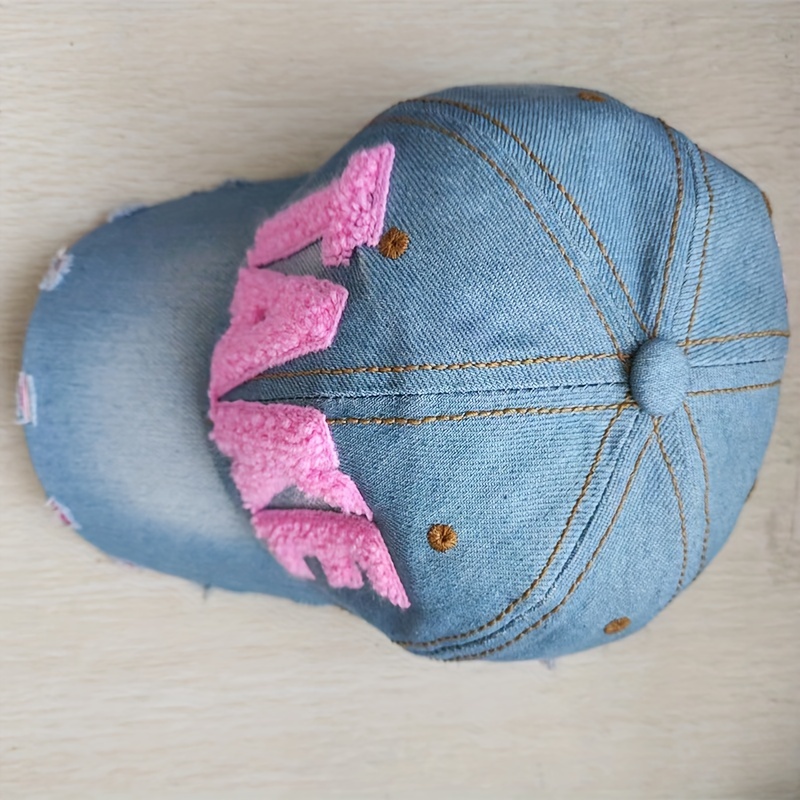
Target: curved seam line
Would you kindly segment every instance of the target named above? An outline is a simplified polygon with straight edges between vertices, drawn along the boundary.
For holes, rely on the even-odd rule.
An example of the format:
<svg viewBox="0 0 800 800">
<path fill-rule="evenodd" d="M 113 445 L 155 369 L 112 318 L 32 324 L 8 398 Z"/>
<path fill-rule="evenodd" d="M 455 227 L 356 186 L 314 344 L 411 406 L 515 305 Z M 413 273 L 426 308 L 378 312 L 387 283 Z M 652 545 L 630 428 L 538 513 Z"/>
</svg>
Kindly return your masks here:
<svg viewBox="0 0 800 800">
<path fill-rule="evenodd" d="M 487 163 L 504 180 L 533 215 L 550 240 L 554 244 L 569 267 L 570 267 L 596 313 L 618 355 L 622 358 L 623 354 L 618 341 L 597 302 L 577 266 L 573 261 L 560 241 L 547 225 L 543 218 L 513 179 L 503 171 L 501 167 L 487 154 L 456 132 L 429 122 L 401 116 L 384 117 L 384 122 L 392 122 L 426 128 L 452 139 L 468 149 Z"/>
<path fill-rule="evenodd" d="M 676 201 L 670 231 L 667 255 L 664 268 L 661 292 L 653 330 L 653 338 L 657 337 L 665 305 L 668 290 L 669 276 L 674 257 L 680 213 L 682 207 L 684 194 L 684 182 L 681 157 L 675 137 L 671 129 L 664 121 L 658 119 L 668 136 L 675 160 L 677 185 Z"/>
<path fill-rule="evenodd" d="M 684 505 L 676 474 L 660 433 L 660 428 L 663 418 L 659 417 L 653 421 L 653 431 L 664 462 L 669 474 L 678 506 L 682 546 L 682 563 L 680 576 L 673 596 L 674 598 L 682 588 L 688 563 L 688 538 Z"/>
<path fill-rule="evenodd" d="M 544 163 L 521 138 L 499 119 L 480 109 L 461 102 L 444 98 L 421 97 L 408 100 L 404 103 L 426 103 L 446 105 L 452 106 L 481 117 L 493 124 L 512 139 L 540 169 L 568 202 L 580 221 L 586 229 L 597 246 L 623 293 L 637 323 L 645 335 L 649 337 L 649 332 L 637 310 L 628 288 L 606 248 L 586 216 L 583 210 L 572 195 Z"/>
<path fill-rule="evenodd" d="M 701 462 L 704 479 L 704 531 L 702 552 L 697 574 L 699 575 L 706 563 L 708 546 L 710 535 L 710 520 L 709 475 L 707 461 L 705 451 L 701 441 L 700 435 L 688 403 L 684 402 L 683 406 L 689 422 Z"/>
<path fill-rule="evenodd" d="M 725 394 L 746 391 L 750 391 L 761 390 L 776 387 L 782 382 L 779 379 L 769 383 L 747 385 L 738 387 L 724 388 L 691 391 L 687 392 L 687 396 L 700 396 L 718 394 Z"/>
<path fill-rule="evenodd" d="M 789 331 L 774 329 L 770 330 L 756 331 L 725 335 L 708 337 L 699 339 L 685 339 L 681 344 L 686 349 L 699 346 L 717 344 L 749 339 L 781 337 L 786 338 L 791 336 Z"/>
<path fill-rule="evenodd" d="M 320 368 L 294 371 L 266 372 L 258 375 L 253 379 L 264 379 L 287 378 L 299 376 L 367 374 L 399 373 L 421 371 L 436 371 L 478 369 L 487 369 L 557 363 L 570 363 L 606 359 L 615 359 L 626 361 L 631 357 L 615 353 L 601 353 L 597 354 L 561 355 L 533 357 L 485 362 L 461 362 L 446 364 L 422 364 Z"/>
<path fill-rule="evenodd" d="M 462 421 L 468 419 L 517 415 L 547 415 L 596 412 L 621 409 L 636 406 L 635 402 L 631 400 L 625 400 L 618 403 L 564 407 L 524 407 L 483 410 L 472 410 L 455 414 L 431 415 L 419 418 L 405 418 L 401 417 L 333 418 L 327 419 L 328 425 L 349 424 L 383 424 L 416 425 L 442 421 Z"/>
<path fill-rule="evenodd" d="M 697 151 L 701 161 L 703 176 L 709 199 L 709 207 L 706 225 L 704 234 L 697 283 L 690 318 L 683 347 L 688 350 L 690 346 L 690 336 L 695 322 L 702 286 L 706 262 L 712 222 L 714 211 L 714 204 L 715 198 L 708 171 L 707 162 L 703 150 L 697 147 Z"/>
<path fill-rule="evenodd" d="M 654 438 L 651 432 L 640 451 L 613 516 L 607 528 L 587 563 L 582 571 L 575 580 L 562 600 L 552 609 L 512 638 L 504 643 L 477 653 L 443 660 L 451 661 L 475 660 L 503 650 L 519 641 L 525 636 L 538 628 L 546 621 L 555 615 L 567 602 L 591 569 L 603 547 L 608 539 L 620 515 L 645 454 Z"/>
<path fill-rule="evenodd" d="M 433 647 L 440 644 L 462 640 L 489 629 L 498 623 L 522 603 L 529 598 L 547 574 L 563 544 L 572 526 L 581 505 L 586 496 L 595 476 L 603 456 L 608 439 L 614 426 L 621 416 L 624 409 L 620 407 L 613 416 L 603 433 L 597 450 L 578 496 L 569 514 L 565 525 L 546 562 L 536 578 L 520 595 L 509 603 L 502 611 L 489 621 L 473 629 L 457 634 L 449 635 L 430 640 L 420 642 L 406 641 L 396 641 L 395 643 L 404 647 L 423 648 Z"/>
</svg>

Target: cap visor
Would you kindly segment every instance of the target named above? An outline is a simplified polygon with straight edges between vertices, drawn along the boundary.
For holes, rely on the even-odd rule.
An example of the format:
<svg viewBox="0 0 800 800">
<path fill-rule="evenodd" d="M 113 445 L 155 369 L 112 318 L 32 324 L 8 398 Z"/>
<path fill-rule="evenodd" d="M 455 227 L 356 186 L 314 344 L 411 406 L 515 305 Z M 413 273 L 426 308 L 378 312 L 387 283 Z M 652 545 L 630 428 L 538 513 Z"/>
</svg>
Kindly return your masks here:
<svg viewBox="0 0 800 800">
<path fill-rule="evenodd" d="M 85 538 L 114 557 L 212 586 L 274 594 L 306 602 L 326 602 L 315 583 L 289 576 L 254 537 L 248 516 L 229 477 L 228 466 L 208 438 L 207 395 L 210 358 L 215 343 L 229 323 L 228 309 L 239 269 L 259 223 L 278 208 L 303 178 L 253 184 L 236 183 L 121 216 L 81 239 L 47 276 L 28 330 L 24 353 L 25 417 L 28 445 L 35 468 L 51 501 Z"/>
</svg>

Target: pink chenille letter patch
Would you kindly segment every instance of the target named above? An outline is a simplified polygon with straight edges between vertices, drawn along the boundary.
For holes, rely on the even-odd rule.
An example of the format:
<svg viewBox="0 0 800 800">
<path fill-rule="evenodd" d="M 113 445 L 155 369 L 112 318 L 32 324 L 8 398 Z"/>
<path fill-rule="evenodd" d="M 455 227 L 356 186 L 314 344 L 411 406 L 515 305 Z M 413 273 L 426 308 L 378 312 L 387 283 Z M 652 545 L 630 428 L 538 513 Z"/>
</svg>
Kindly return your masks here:
<svg viewBox="0 0 800 800">
<path fill-rule="evenodd" d="M 340 178 L 267 219 L 258 229 L 245 266 L 239 272 L 231 308 L 231 323 L 212 354 L 210 388 L 210 416 L 214 424 L 211 436 L 223 454 L 232 459 L 231 473 L 258 537 L 287 571 L 300 578 L 314 579 L 304 558 L 316 557 L 331 587 L 360 588 L 365 574 L 374 590 L 398 607 L 408 608 L 408 598 L 371 512 L 352 479 L 340 471 L 337 453 L 325 416 L 313 407 L 287 404 L 221 400 L 226 393 L 264 371 L 305 354 L 330 348 L 347 302 L 347 291 L 341 285 L 311 276 L 286 275 L 264 267 L 295 254 L 313 242 L 321 241 L 322 262 L 327 266 L 347 265 L 356 247 L 377 245 L 383 228 L 394 150 L 389 143 L 353 154 Z M 276 495 L 291 485 L 340 511 L 266 508 Z"/>
</svg>

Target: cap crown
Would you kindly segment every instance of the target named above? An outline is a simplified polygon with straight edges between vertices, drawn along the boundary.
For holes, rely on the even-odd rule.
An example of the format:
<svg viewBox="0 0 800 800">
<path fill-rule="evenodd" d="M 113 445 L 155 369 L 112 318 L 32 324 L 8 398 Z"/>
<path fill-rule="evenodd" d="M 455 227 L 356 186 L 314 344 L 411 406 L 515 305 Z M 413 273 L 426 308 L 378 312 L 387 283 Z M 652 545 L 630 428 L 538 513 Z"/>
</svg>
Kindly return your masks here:
<svg viewBox="0 0 800 800">
<path fill-rule="evenodd" d="M 323 274 L 346 287 L 350 298 L 333 345 L 276 370 L 242 389 L 241 397 L 315 405 L 328 417 L 344 471 L 352 477 L 371 508 L 411 600 L 411 609 L 400 611 L 367 592 L 337 592 L 337 598 L 414 651 L 447 659 L 548 657 L 591 646 L 642 626 L 693 580 L 724 543 L 756 476 L 772 427 L 786 346 L 787 319 L 778 253 L 764 200 L 757 187 L 664 124 L 603 96 L 565 88 L 512 86 L 456 89 L 399 104 L 377 118 L 298 192 L 299 196 L 336 177 L 353 151 L 390 141 L 396 152 L 384 223 L 408 234 L 408 249 L 396 260 L 365 246 L 347 265 Z M 318 249 L 312 248 L 273 267 L 322 274 Z M 655 354 L 646 370 L 639 348 L 653 338 L 672 356 Z M 449 547 L 434 547 L 444 529 Z"/>
</svg>

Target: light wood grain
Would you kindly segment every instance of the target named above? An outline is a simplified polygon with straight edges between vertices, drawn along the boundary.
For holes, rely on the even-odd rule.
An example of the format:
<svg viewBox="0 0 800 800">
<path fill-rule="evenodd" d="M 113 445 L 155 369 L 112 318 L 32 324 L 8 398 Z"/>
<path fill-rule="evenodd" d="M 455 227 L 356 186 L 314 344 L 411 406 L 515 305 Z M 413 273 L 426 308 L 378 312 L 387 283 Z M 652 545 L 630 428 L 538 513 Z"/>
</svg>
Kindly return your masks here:
<svg viewBox="0 0 800 800">
<path fill-rule="evenodd" d="M 794 2 L 503 2 L 471 5 L 460 0 L 301 2 L 73 2 L 0 2 L 0 492 L 0 796 L 5 797 L 475 797 L 774 798 L 800 796 L 800 357 L 792 347 L 777 426 L 760 480 L 728 546 L 700 580 L 645 631 L 614 646 L 559 660 L 551 670 L 537 663 L 443 665 L 407 656 L 366 625 L 335 609 L 309 609 L 269 598 L 202 592 L 188 582 L 116 565 L 52 520 L 28 460 L 21 431 L 9 421 L 24 328 L 36 296 L 36 284 L 51 254 L 98 223 L 110 208 L 129 201 L 156 202 L 233 177 L 276 177 L 315 167 L 383 107 L 401 98 L 457 83 L 531 81 L 597 87 L 668 121 L 760 184 L 772 198 L 794 320 L 800 296 L 798 3 Z"/>
</svg>

